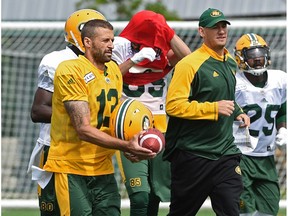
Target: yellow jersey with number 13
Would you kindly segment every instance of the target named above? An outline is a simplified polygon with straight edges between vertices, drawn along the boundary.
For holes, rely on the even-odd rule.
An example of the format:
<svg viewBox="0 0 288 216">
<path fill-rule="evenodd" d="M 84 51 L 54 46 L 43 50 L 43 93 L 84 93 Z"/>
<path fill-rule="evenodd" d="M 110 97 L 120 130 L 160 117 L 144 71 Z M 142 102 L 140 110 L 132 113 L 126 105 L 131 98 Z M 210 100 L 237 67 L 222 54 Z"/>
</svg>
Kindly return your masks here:
<svg viewBox="0 0 288 216">
<path fill-rule="evenodd" d="M 107 149 L 85 141 L 80 140 L 72 124 L 69 116 L 65 109 L 64 104 L 65 101 L 86 101 L 89 105 L 91 120 L 91 125 L 102 131 L 110 134 L 109 123 L 109 119 L 112 111 L 120 99 L 123 85 L 121 72 L 117 64 L 112 61 L 106 63 L 106 71 L 98 70 L 85 56 L 81 56 L 77 59 L 65 61 L 60 64 L 56 71 L 54 79 L 54 90 L 52 102 L 51 137 L 51 145 L 47 161 L 44 167 L 45 170 L 53 172 L 67 173 L 88 176 L 111 174 L 114 170 L 112 161 L 112 157 L 115 151 L 111 149 Z"/>
</svg>

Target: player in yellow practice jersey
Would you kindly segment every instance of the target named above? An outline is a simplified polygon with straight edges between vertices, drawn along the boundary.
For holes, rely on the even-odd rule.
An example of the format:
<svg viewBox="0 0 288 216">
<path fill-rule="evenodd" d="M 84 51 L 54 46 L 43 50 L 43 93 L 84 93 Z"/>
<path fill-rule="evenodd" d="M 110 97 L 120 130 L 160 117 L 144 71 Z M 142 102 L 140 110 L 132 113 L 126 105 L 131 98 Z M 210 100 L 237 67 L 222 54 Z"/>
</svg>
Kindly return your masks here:
<svg viewBox="0 0 288 216">
<path fill-rule="evenodd" d="M 85 49 L 85 54 L 77 59 L 62 62 L 58 67 L 55 74 L 54 83 L 54 92 L 52 100 L 51 145 L 47 161 L 44 167 L 45 171 L 55 172 L 55 187 L 58 203 L 60 207 L 61 215 L 120 215 L 120 197 L 114 175 L 114 170 L 112 160 L 115 149 L 130 153 L 130 159 L 134 162 L 144 159 L 155 157 L 155 153 L 147 149 L 140 147 L 137 142 L 139 134 L 135 135 L 130 141 L 126 141 L 115 138 L 110 135 L 109 122 L 109 118 L 114 108 L 117 104 L 121 96 L 122 88 L 122 78 L 121 73 L 116 63 L 111 60 L 114 36 L 113 27 L 110 23 L 104 20 L 91 20 L 86 23 L 81 32 L 81 36 Z"/>
<path fill-rule="evenodd" d="M 90 9 L 82 9 L 74 12 L 68 17 L 65 23 L 64 30 L 65 40 L 67 44 L 65 48 L 61 50 L 54 51 L 45 55 L 41 61 L 38 68 L 38 87 L 34 94 L 34 98 L 31 109 L 31 120 L 36 123 L 40 123 L 39 134 L 34 148 L 31 154 L 27 172 L 32 175 L 32 180 L 37 181 L 38 185 L 38 191 L 37 189 L 39 203 L 40 215 L 43 216 L 60 216 L 60 212 L 54 188 L 54 176 L 52 172 L 43 171 L 43 166 L 46 162 L 50 146 L 50 127 L 52 111 L 52 97 L 54 90 L 54 84 L 53 82 L 56 69 L 61 62 L 70 59 L 76 59 L 79 55 L 83 55 L 84 49 L 81 39 L 81 31 L 83 24 L 92 19 L 98 19 L 107 20 L 100 12 Z"/>
</svg>

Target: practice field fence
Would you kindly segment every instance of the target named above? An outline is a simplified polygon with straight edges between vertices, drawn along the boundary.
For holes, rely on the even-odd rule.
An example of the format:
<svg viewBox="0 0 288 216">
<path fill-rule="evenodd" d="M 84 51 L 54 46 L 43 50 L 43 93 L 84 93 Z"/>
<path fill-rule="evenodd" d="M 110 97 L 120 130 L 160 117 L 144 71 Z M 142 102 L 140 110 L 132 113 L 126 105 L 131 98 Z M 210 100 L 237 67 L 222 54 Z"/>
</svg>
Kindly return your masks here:
<svg viewBox="0 0 288 216">
<path fill-rule="evenodd" d="M 37 70 L 42 57 L 47 53 L 65 48 L 64 36 L 63 34 L 64 22 L 2 22 L 1 28 L 2 32 L 1 45 L 2 45 L 1 78 L 1 116 L 2 136 L 1 140 L 2 188 L 1 199 L 7 201 L 2 203 L 9 203 L 9 200 L 23 201 L 23 206 L 27 205 L 26 201 L 37 199 L 37 194 L 36 183 L 32 181 L 30 176 L 26 172 L 29 158 L 39 133 L 39 125 L 32 122 L 30 118 L 30 110 L 34 93 L 37 87 Z M 229 39 L 227 45 L 228 50 L 233 54 L 233 49 L 237 40 L 245 33 L 255 33 L 261 35 L 266 41 L 271 49 L 271 57 L 272 63 L 271 68 L 279 69 L 286 71 L 287 56 L 286 53 L 286 20 L 232 20 L 229 29 Z M 201 45 L 202 41 L 197 32 L 198 22 L 169 22 L 169 24 L 191 49 L 192 51 Z M 286 200 L 286 151 L 277 151 L 276 158 L 282 200 Z M 128 197 L 121 181 L 119 172 L 116 165 L 116 177 L 119 182 L 120 192 L 124 200 Z M 126 26 L 127 22 L 112 22 L 116 36 Z"/>
</svg>

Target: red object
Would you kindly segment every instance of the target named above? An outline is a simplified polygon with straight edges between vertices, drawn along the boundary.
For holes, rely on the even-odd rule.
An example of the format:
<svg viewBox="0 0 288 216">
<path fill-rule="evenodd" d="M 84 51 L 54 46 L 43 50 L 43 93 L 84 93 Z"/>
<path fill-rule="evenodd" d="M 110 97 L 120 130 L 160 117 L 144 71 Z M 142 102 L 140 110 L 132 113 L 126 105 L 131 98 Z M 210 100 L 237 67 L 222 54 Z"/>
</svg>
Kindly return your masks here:
<svg viewBox="0 0 288 216">
<path fill-rule="evenodd" d="M 151 73 L 133 74 L 128 71 L 123 77 L 123 81 L 128 84 L 137 86 L 142 85 L 153 82 L 162 78 L 173 68 L 168 65 L 167 54 L 171 47 L 170 42 L 173 37 L 175 33 L 173 29 L 167 24 L 166 20 L 163 15 L 148 10 L 144 10 L 137 13 L 133 16 L 128 24 L 119 35 L 120 36 L 127 39 L 136 44 L 140 44 L 140 50 L 145 47 L 157 48 L 161 50 L 161 54 L 152 62 L 145 60 L 136 65 L 147 68 L 161 69 L 164 72 Z"/>
<path fill-rule="evenodd" d="M 163 134 L 157 129 L 153 128 L 149 128 L 145 133 L 139 136 L 138 141 L 139 145 L 145 148 L 147 148 L 158 154 L 159 153 L 164 149 L 165 145 L 165 139 Z"/>
</svg>

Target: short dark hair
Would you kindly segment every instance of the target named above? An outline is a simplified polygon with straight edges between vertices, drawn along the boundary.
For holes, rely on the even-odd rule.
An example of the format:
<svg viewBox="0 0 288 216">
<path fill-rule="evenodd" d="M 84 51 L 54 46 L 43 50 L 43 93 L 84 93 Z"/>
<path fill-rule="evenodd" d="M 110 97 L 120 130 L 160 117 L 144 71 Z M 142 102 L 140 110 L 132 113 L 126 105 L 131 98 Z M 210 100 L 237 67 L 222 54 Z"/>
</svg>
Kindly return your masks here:
<svg viewBox="0 0 288 216">
<path fill-rule="evenodd" d="M 94 19 L 85 23 L 81 32 L 81 38 L 83 45 L 84 43 L 84 39 L 85 37 L 92 38 L 95 36 L 95 28 L 106 28 L 112 30 L 114 29 L 110 22 L 106 21 L 107 20 Z"/>
</svg>

